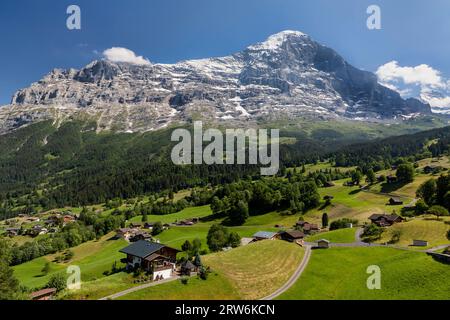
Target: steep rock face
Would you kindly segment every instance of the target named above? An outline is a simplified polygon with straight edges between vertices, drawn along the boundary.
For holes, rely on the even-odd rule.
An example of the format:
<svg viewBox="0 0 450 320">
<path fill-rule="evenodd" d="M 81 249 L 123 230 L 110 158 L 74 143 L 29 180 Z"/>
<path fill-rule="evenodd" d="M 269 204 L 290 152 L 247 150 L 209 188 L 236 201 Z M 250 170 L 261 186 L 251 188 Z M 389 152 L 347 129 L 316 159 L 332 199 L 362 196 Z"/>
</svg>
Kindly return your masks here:
<svg viewBox="0 0 450 320">
<path fill-rule="evenodd" d="M 211 121 L 244 122 L 268 119 L 306 117 L 365 119 L 393 118 L 417 113 L 426 114 L 431 112 L 430 106 L 413 99 L 403 100 L 399 94 L 379 84 L 374 74 L 354 68 L 333 50 L 319 44 L 303 33 L 296 31 L 284 31 L 231 56 L 207 59 L 185 61 L 170 65 L 163 64 L 136 65 L 125 63 L 113 63 L 105 60 L 95 61 L 80 70 L 54 70 L 41 80 L 15 94 L 10 105 L 0 108 L 0 134 L 36 121 L 51 119 L 58 123 L 74 117 L 87 117 L 98 122 L 98 130 L 139 131 L 156 130 L 172 123 L 200 117 Z"/>
</svg>

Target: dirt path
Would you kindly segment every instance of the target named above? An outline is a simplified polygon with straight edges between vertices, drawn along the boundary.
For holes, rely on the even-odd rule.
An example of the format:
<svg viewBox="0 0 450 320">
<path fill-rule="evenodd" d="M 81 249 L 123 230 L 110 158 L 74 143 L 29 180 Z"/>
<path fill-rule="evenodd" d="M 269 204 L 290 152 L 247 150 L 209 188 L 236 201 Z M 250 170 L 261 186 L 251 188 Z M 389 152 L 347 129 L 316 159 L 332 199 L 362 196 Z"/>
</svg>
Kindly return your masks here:
<svg viewBox="0 0 450 320">
<path fill-rule="evenodd" d="M 308 244 L 306 247 L 305 245 L 305 252 L 302 260 L 300 264 L 291 277 L 285 284 L 273 293 L 272 294 L 261 299 L 259 300 L 272 300 L 279 296 L 286 291 L 293 285 L 294 285 L 301 275 L 305 269 L 308 264 L 311 254 L 311 248 Z"/>
<path fill-rule="evenodd" d="M 173 281 L 179 279 L 179 278 L 180 277 L 176 276 L 174 277 L 156 282 L 153 282 L 138 286 L 119 292 L 100 299 L 98 300 L 106 300 L 115 299 L 117 298 L 128 294 L 134 292 L 147 288 L 155 286 Z"/>
</svg>

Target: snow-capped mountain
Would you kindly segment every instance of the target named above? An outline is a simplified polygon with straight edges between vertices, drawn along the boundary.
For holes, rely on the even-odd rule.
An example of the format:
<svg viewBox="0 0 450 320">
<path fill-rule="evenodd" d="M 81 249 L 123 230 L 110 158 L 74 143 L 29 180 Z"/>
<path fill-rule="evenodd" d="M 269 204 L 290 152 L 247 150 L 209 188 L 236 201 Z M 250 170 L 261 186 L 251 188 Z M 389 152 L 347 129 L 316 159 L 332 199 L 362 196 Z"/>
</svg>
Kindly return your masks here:
<svg viewBox="0 0 450 320">
<path fill-rule="evenodd" d="M 156 130 L 172 123 L 201 118 L 210 121 L 246 121 L 286 119 L 294 120 L 298 117 L 313 117 L 330 118 L 343 117 L 351 119 L 384 119 L 421 113 L 426 114 L 431 112 L 430 106 L 414 99 L 403 100 L 398 93 L 379 84 L 375 75 L 369 72 L 359 70 L 349 64 L 333 50 L 317 43 L 308 36 L 298 31 L 284 31 L 269 37 L 266 41 L 253 45 L 238 53 L 225 57 L 184 61 L 174 64 L 154 64 L 136 65 L 128 63 L 115 63 L 105 60 L 94 61 L 80 70 L 64 70 L 56 69 L 39 81 L 13 95 L 11 104 L 0 108 L 0 134 L 37 121 L 52 120 L 57 123 L 73 118 L 94 119 L 97 123 L 98 130 L 115 130 L 129 132 Z"/>
</svg>

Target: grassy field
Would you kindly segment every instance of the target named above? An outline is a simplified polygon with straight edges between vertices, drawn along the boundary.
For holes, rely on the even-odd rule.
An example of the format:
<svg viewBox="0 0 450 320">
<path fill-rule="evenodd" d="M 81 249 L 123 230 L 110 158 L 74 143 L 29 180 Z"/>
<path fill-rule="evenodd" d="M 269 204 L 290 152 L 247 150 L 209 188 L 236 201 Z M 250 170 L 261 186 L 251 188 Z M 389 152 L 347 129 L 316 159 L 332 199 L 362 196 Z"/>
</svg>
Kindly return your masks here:
<svg viewBox="0 0 450 320">
<path fill-rule="evenodd" d="M 103 272 L 111 270 L 112 265 L 114 261 L 118 261 L 125 256 L 117 251 L 127 245 L 126 240 L 110 240 L 113 234 L 111 233 L 98 240 L 90 241 L 71 249 L 74 253 L 73 259 L 66 263 L 58 263 L 54 262 L 55 255 L 50 255 L 44 256 L 14 267 L 14 275 L 18 278 L 22 285 L 32 288 L 40 287 L 46 284 L 51 276 L 56 273 L 60 272 L 64 273 L 66 269 L 69 265 L 76 265 L 80 267 L 81 271 L 81 281 L 91 281 L 103 277 Z M 41 271 L 47 261 L 50 263 L 50 271 L 47 275 L 43 275 Z"/>
<path fill-rule="evenodd" d="M 429 256 L 423 253 L 399 250 L 388 248 L 373 247 L 371 248 L 335 248 L 324 250 L 314 250 L 307 268 L 295 285 L 279 298 L 284 300 L 297 299 L 306 300 L 345 299 L 363 300 L 394 299 L 439 299 L 448 300 L 450 296 L 450 268 L 446 265 L 435 261 Z M 378 265 L 381 270 L 381 290 L 368 290 L 366 283 L 367 279 L 370 275 L 366 273 L 367 267 L 371 265 Z"/>
<path fill-rule="evenodd" d="M 190 218 L 201 218 L 209 216 L 213 213 L 212 212 L 209 205 L 205 206 L 197 207 L 190 207 L 183 210 L 177 213 L 166 215 L 148 215 L 148 222 L 156 222 L 158 221 L 164 223 L 172 223 Z M 130 222 L 138 223 L 142 222 L 142 216 L 137 216 L 130 219 Z"/>
<path fill-rule="evenodd" d="M 203 261 L 205 265 L 209 266 L 215 271 L 227 278 L 243 299 L 254 299 L 261 298 L 274 292 L 286 282 L 298 266 L 303 256 L 303 249 L 295 244 L 277 240 L 275 241 L 265 240 L 226 252 L 215 253 L 204 257 Z"/>
<path fill-rule="evenodd" d="M 133 279 L 132 275 L 124 272 L 121 272 L 95 280 L 83 282 L 80 290 L 75 290 L 71 291 L 67 290 L 63 291 L 59 296 L 59 299 L 66 300 L 96 300 L 117 292 L 119 292 L 138 285 L 139 284 L 133 284 Z"/>
<path fill-rule="evenodd" d="M 327 232 L 323 232 L 310 236 L 308 236 L 305 240 L 309 242 L 313 242 L 317 241 L 321 239 L 326 239 L 334 243 L 351 243 L 355 241 L 355 235 L 356 229 L 354 228 L 347 228 L 343 229 L 340 229 Z"/>
<path fill-rule="evenodd" d="M 345 217 L 356 219 L 361 223 L 367 222 L 367 218 L 374 213 L 382 213 L 386 212 L 390 213 L 394 211 L 400 212 L 402 206 L 391 206 L 387 204 L 390 197 L 389 195 L 379 194 L 375 192 L 361 191 L 359 187 L 355 186 L 349 187 L 342 185 L 348 179 L 342 179 L 344 180 L 335 181 L 335 186 L 333 187 L 319 189 L 319 194 L 323 197 L 327 195 L 334 197 L 330 205 L 324 208 L 318 208 L 310 211 L 305 215 L 305 220 L 320 224 L 322 213 L 327 211 L 330 221 Z M 401 197 L 406 203 L 410 202 L 413 198 L 405 197 Z"/>
<path fill-rule="evenodd" d="M 450 243 L 450 240 L 446 236 L 447 231 L 450 230 L 450 225 L 444 223 L 444 221 L 449 221 L 449 218 L 441 221 L 434 220 L 436 219 L 431 216 L 427 216 L 425 217 L 418 218 L 402 223 L 396 224 L 390 227 L 383 233 L 382 238 L 378 242 L 382 243 L 390 241 L 395 231 L 396 232 L 400 232 L 400 241 L 395 245 L 406 246 L 410 246 L 414 240 L 425 240 L 429 242 L 428 248 Z M 419 249 L 423 249 L 423 247 L 419 247 Z"/>
<path fill-rule="evenodd" d="M 118 298 L 118 300 L 224 300 L 239 299 L 241 298 L 236 290 L 225 277 L 216 273 L 209 274 L 208 280 L 202 280 L 196 277 L 189 278 L 188 284 L 183 284 L 178 280 L 141 290 Z"/>
</svg>

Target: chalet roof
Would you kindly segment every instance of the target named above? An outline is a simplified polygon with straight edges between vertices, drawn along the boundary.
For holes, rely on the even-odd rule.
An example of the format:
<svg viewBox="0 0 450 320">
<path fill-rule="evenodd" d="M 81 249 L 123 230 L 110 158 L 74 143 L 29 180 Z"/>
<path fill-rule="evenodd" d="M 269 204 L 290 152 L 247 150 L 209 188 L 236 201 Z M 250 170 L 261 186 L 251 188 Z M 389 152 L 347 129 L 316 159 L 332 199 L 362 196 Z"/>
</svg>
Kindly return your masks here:
<svg viewBox="0 0 450 320">
<path fill-rule="evenodd" d="M 168 257 L 155 253 L 154 253 L 150 255 L 143 260 L 149 261 L 149 262 L 159 258 L 168 259 Z"/>
<path fill-rule="evenodd" d="M 329 245 L 330 241 L 325 239 L 321 239 L 317 241 L 317 243 L 324 242 L 328 243 Z"/>
<path fill-rule="evenodd" d="M 52 294 L 56 293 L 57 289 L 55 288 L 48 288 L 44 289 L 37 291 L 31 293 L 30 296 L 33 299 L 37 298 L 51 294 Z"/>
<path fill-rule="evenodd" d="M 165 246 L 161 244 L 153 242 L 146 241 L 144 240 L 140 240 L 124 248 L 119 251 L 120 252 L 134 256 L 144 259 L 152 254 L 156 252 Z"/>
<path fill-rule="evenodd" d="M 397 202 L 402 202 L 402 200 L 398 197 L 391 197 L 390 200 Z"/>
<path fill-rule="evenodd" d="M 403 219 L 402 217 L 395 214 L 387 215 L 389 214 L 373 214 L 368 218 L 373 221 L 378 219 L 383 218 L 388 221 L 396 221 L 398 219 Z"/>
<path fill-rule="evenodd" d="M 287 231 L 283 233 L 295 239 L 302 238 L 305 236 L 304 233 L 298 230 L 290 230 L 292 231 Z"/>
<path fill-rule="evenodd" d="M 182 264 L 182 268 L 184 269 L 191 270 L 195 270 L 196 268 L 196 266 L 190 261 L 186 261 Z"/>
<path fill-rule="evenodd" d="M 277 235 L 278 234 L 274 232 L 260 231 L 256 233 L 252 236 L 255 238 L 271 239 Z"/>
</svg>

